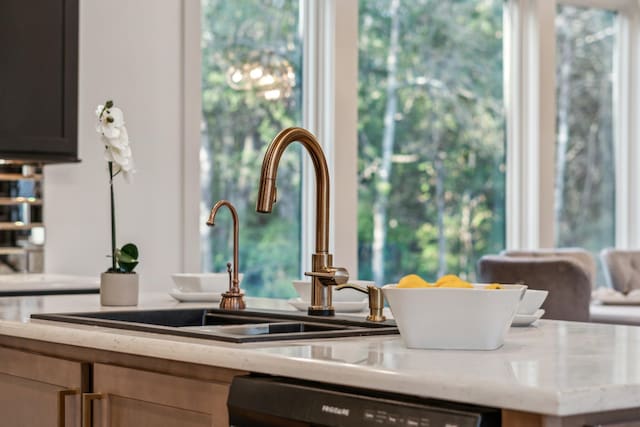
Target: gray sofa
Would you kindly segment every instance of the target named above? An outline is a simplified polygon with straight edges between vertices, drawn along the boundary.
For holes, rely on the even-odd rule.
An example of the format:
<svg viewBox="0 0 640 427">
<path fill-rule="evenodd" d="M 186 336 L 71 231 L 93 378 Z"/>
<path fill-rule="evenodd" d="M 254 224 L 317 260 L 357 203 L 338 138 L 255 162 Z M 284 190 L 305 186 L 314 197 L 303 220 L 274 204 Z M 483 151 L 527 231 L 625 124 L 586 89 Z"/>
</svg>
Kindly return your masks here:
<svg viewBox="0 0 640 427">
<path fill-rule="evenodd" d="M 601 251 L 600 258 L 604 268 L 605 278 L 608 286 L 616 290 L 625 294 L 635 289 L 640 289 L 640 250 L 617 250 L 612 248 L 608 248 Z"/>
<path fill-rule="evenodd" d="M 591 281 L 592 289 L 595 289 L 597 280 L 597 264 L 593 255 L 588 251 L 582 248 L 576 247 L 565 247 L 563 248 L 547 248 L 531 250 L 525 250 L 521 249 L 513 250 L 504 250 L 499 254 L 513 257 L 538 258 L 546 258 L 550 257 L 559 258 L 564 258 L 572 260 L 581 266 L 586 271 L 589 276 Z"/>
<path fill-rule="evenodd" d="M 549 294 L 542 307 L 545 311 L 544 318 L 559 320 L 582 321 L 589 321 L 589 308 L 592 286 L 590 276 L 581 265 L 571 259 L 559 257 L 517 257 L 498 255 L 486 255 L 479 260 L 477 267 L 479 281 L 486 283 L 492 282 L 505 283 L 522 283 L 533 289 L 548 290 Z"/>
</svg>

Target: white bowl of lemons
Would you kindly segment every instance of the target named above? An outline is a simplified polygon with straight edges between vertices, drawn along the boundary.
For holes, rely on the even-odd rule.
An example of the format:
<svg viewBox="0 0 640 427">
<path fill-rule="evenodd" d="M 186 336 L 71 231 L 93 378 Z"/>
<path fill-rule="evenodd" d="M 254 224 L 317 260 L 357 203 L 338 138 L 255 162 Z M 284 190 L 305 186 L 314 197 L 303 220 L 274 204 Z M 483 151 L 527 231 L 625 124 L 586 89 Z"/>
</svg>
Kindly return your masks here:
<svg viewBox="0 0 640 427">
<path fill-rule="evenodd" d="M 397 284 L 384 285 L 383 292 L 395 319 L 405 345 L 410 348 L 428 349 L 493 350 L 503 346 L 505 336 L 517 311 L 520 302 L 526 290 L 525 285 L 482 284 L 472 284 L 452 275 L 443 276 L 432 285 L 416 275 L 404 276 Z"/>
</svg>

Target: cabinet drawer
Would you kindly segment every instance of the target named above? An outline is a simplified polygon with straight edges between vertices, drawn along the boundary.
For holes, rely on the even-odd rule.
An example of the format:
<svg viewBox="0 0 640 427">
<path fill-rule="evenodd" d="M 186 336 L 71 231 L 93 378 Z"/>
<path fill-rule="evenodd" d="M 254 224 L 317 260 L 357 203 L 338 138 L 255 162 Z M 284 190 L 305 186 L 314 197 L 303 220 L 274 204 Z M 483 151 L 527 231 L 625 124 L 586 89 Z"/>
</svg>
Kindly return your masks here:
<svg viewBox="0 0 640 427">
<path fill-rule="evenodd" d="M 100 399 L 93 401 L 93 414 L 94 426 L 134 425 L 139 426 L 228 426 L 228 418 L 226 406 L 229 384 L 211 381 L 207 381 L 96 363 L 93 367 L 93 391 Z"/>
</svg>

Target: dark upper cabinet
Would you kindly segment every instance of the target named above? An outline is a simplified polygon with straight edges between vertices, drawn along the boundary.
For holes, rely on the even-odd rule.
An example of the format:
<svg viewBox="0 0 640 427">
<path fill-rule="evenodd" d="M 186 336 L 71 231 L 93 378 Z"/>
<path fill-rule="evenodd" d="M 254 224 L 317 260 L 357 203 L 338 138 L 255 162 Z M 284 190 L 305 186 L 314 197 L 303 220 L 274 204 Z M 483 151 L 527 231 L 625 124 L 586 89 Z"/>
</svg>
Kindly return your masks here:
<svg viewBox="0 0 640 427">
<path fill-rule="evenodd" d="M 77 161 L 78 59 L 79 0 L 0 0 L 0 159 L 30 159 L 48 162 L 66 162 Z"/>
</svg>

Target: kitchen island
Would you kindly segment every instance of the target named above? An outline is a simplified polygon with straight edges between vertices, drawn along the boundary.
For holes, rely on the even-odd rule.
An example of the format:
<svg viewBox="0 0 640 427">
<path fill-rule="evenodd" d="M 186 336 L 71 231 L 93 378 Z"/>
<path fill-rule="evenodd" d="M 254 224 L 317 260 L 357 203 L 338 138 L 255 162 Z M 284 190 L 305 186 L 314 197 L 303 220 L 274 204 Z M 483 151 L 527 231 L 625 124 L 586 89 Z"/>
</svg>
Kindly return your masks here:
<svg viewBox="0 0 640 427">
<path fill-rule="evenodd" d="M 28 296 L 37 295 L 90 294 L 95 294 L 99 293 L 99 277 L 68 275 L 55 274 L 23 273 L 17 273 L 13 274 L 0 274 L 0 297 Z"/>
<path fill-rule="evenodd" d="M 9 361 L 1 359 L 18 353 L 82 362 L 82 369 L 94 368 L 93 385 L 81 384 L 82 390 L 97 384 L 97 375 L 103 370 L 111 379 L 121 373 L 142 382 L 148 371 L 172 375 L 189 385 L 194 377 L 214 385 L 220 396 L 214 405 L 219 413 L 223 413 L 226 385 L 233 376 L 249 372 L 304 379 L 314 381 L 494 407 L 503 409 L 503 425 L 578 425 L 640 419 L 640 327 L 540 320 L 532 327 L 510 329 L 503 347 L 494 351 L 472 351 L 412 350 L 405 348 L 399 335 L 239 344 L 77 325 L 29 320 L 30 313 L 73 312 L 107 310 L 128 310 L 132 308 L 100 308 L 98 295 L 5 298 L 0 308 L 0 344 L 6 353 L 0 353 L 0 367 Z M 207 307 L 206 303 L 179 304 L 164 293 L 141 294 L 139 309 L 184 307 Z M 249 308 L 291 309 L 284 300 L 248 299 Z M 220 425 L 226 424 L 222 415 Z"/>
</svg>

